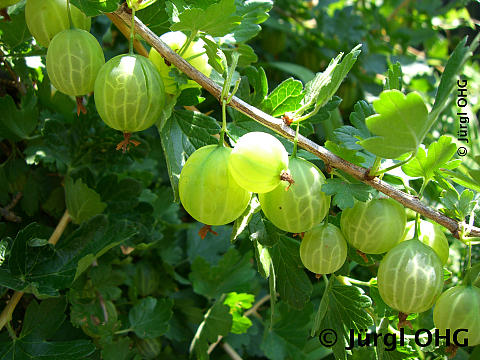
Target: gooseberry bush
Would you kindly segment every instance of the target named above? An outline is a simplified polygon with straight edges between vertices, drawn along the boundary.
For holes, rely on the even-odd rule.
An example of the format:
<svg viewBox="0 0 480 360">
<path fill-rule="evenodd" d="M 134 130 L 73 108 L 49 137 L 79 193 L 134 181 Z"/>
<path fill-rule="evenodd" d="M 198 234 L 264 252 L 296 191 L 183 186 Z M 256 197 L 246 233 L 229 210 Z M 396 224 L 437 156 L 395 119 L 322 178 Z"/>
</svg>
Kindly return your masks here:
<svg viewBox="0 0 480 360">
<path fill-rule="evenodd" d="M 374 1 L 240 0 L 0 0 L 0 359 L 297 359 L 480 359 L 480 206 L 479 108 L 480 72 L 476 31 L 480 10 L 479 1 L 393 0 Z"/>
</svg>

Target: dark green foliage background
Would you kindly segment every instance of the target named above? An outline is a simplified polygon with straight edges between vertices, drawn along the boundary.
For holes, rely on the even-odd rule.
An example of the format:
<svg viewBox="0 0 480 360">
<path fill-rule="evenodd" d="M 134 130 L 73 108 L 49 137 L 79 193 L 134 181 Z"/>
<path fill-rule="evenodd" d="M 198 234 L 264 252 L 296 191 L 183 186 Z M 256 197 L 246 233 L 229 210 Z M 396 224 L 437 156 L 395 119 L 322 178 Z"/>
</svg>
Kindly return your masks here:
<svg viewBox="0 0 480 360">
<path fill-rule="evenodd" d="M 75 100 L 58 92 L 52 93 L 45 67 L 27 65 L 25 56 L 40 55 L 44 65 L 46 50 L 33 44 L 24 20 L 24 1 L 9 9 L 12 22 L 0 22 L 0 47 L 13 72 L 21 78 L 25 93 L 14 86 L 7 66 L 0 67 L 0 86 L 0 249 L 0 293 L 2 308 L 14 290 L 26 292 L 13 314 L 10 328 L 0 331 L 0 359 L 133 359 L 148 358 L 169 359 L 206 358 L 208 348 L 219 336 L 244 359 L 301 360 L 335 359 L 332 349 L 324 348 L 310 333 L 325 285 L 302 267 L 298 253 L 299 239 L 280 232 L 257 212 L 245 230 L 232 240 L 232 225 L 216 227 L 203 240 L 197 235 L 202 225 L 194 221 L 177 201 L 171 183 L 180 170 L 179 165 L 197 148 L 218 141 L 210 135 L 218 134 L 221 123 L 221 109 L 216 99 L 204 92 L 188 90 L 182 93 L 171 116 L 157 126 L 133 135 L 142 144 L 123 154 L 114 148 L 123 136 L 100 121 L 91 95 L 86 98 L 87 115 L 77 116 Z M 277 0 L 257 37 L 258 24 L 266 19 L 265 11 L 272 5 L 267 1 L 252 1 L 260 10 L 247 9 L 237 0 L 237 11 L 251 14 L 252 20 L 242 22 L 243 39 L 239 72 L 243 79 L 237 95 L 254 106 L 261 105 L 265 96 L 291 76 L 305 83 L 327 67 L 331 58 L 362 43 L 362 53 L 336 95 L 316 116 L 301 126 L 300 132 L 320 144 L 336 139 L 333 130 L 372 111 L 366 103 L 355 105 L 362 98 L 370 102 L 382 91 L 384 76 L 391 64 L 401 63 L 404 90 L 420 92 L 426 103 L 433 104 L 442 66 L 466 33 L 473 36 L 475 25 L 463 15 L 480 18 L 479 2 L 422 0 L 398 10 L 402 0 L 321 1 Z M 373 328 L 372 311 L 379 318 L 386 315 L 395 323 L 395 314 L 382 302 L 375 284 L 368 288 L 342 285 L 332 278 L 328 295 L 330 307 L 320 326 L 337 330 Z M 102 44 L 107 60 L 129 50 L 127 41 L 104 14 L 93 18 L 91 31 Z M 353 183 L 344 194 L 345 184 L 338 180 L 329 184 L 332 194 L 339 194 L 329 220 L 338 225 L 340 209 L 355 198 L 364 200 L 375 193 L 365 185 Z M 367 264 L 350 248 L 349 261 L 338 273 L 363 281 L 376 276 L 379 257 L 369 257 Z M 158 35 L 169 30 L 168 8 L 161 0 L 137 14 Z M 46 242 L 69 204 L 88 199 L 88 207 L 71 215 L 73 219 L 55 248 Z M 456 137 L 455 106 L 450 104 L 425 140 L 426 146 L 444 134 Z M 452 260 L 448 263 L 451 284 L 458 282 L 466 265 L 466 248 L 450 236 Z M 389 359 L 443 359 L 444 347 L 421 352 L 410 344 L 384 356 Z M 234 139 L 249 131 L 267 129 L 229 108 L 229 131 Z M 71 0 L 91 17 L 116 8 L 118 1 Z M 471 94 L 480 94 L 480 68 L 476 54 L 463 71 Z M 470 124 L 473 155 L 464 165 L 467 169 L 479 169 L 478 121 Z M 244 310 L 273 291 L 273 276 L 278 297 L 274 307 L 268 300 L 247 320 L 241 316 Z M 434 181 L 426 189 L 425 202 L 438 207 L 441 187 Z M 412 319 L 413 329 L 433 327 L 431 310 Z M 376 348 L 355 348 L 348 359 L 376 359 Z M 458 350 L 455 359 L 479 359 L 479 348 Z M 344 152 L 342 157 L 371 166 L 374 159 L 368 153 L 358 160 L 353 153 Z M 172 2 L 205 9 L 216 1 L 190 0 Z M 238 292 L 238 310 L 223 304 L 226 293 Z M 229 358 L 220 343 L 210 355 L 213 360 Z M 299 153 L 323 169 L 323 163 L 303 150 Z M 182 105 L 194 105 L 209 116 L 194 114 Z M 20 192 L 21 196 L 9 215 L 7 207 Z M 247 332 L 232 334 L 232 322 Z M 384 180 L 398 186 L 398 178 L 385 176 Z M 240 292 L 254 295 L 245 304 Z M 480 254 L 474 246 L 473 263 L 478 262 Z M 332 348 L 337 358 L 346 354 L 340 349 Z M 478 112 L 480 105 L 472 103 L 472 112 Z M 418 190 L 422 183 L 413 181 L 411 185 Z M 245 47 L 250 44 L 259 60 Z M 284 140 L 289 153 L 293 145 Z M 229 28 L 229 19 L 220 25 Z"/>
</svg>

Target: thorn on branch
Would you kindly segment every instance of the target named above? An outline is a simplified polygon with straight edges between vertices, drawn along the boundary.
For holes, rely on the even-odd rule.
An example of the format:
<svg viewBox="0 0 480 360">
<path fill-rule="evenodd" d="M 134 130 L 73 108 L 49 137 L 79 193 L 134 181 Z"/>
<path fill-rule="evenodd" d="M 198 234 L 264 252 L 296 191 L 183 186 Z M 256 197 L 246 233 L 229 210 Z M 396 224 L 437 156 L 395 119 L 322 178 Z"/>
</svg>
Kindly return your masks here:
<svg viewBox="0 0 480 360">
<path fill-rule="evenodd" d="M 287 112 L 286 114 L 282 115 L 281 119 L 282 119 L 285 124 L 285 125 L 290 126 L 292 124 L 293 120 Z"/>
</svg>

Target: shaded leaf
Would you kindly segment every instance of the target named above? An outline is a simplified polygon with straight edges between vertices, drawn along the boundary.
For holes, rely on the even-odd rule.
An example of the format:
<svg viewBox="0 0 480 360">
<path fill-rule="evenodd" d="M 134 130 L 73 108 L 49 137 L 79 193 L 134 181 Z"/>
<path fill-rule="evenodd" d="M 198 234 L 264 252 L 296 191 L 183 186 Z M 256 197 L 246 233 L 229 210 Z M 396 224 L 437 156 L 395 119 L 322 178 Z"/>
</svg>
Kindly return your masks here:
<svg viewBox="0 0 480 360">
<path fill-rule="evenodd" d="M 30 134 L 35 130 L 38 122 L 38 117 L 37 98 L 30 91 L 26 96 L 22 97 L 22 101 L 19 110 L 10 96 L 0 97 L 0 106 L 2 109 L 2 115 L 0 118 L 0 133 L 2 138 L 6 138 L 13 141 L 18 141 L 22 139 L 28 139 Z"/>
<path fill-rule="evenodd" d="M 74 223 L 80 224 L 94 216 L 103 212 L 107 205 L 106 203 L 102 202 L 99 194 L 95 190 L 91 189 L 79 179 L 75 181 L 69 177 L 65 183 L 65 198 L 68 211 Z"/>
<path fill-rule="evenodd" d="M 280 236 L 278 240 L 271 250 L 270 254 L 272 258 L 277 280 L 277 289 L 281 298 L 293 308 L 298 309 L 302 309 L 309 301 L 313 289 L 310 281 L 304 270 L 304 268 L 301 262 L 299 252 L 299 242 L 285 236 Z"/>
<path fill-rule="evenodd" d="M 236 249 L 232 248 L 220 259 L 218 265 L 214 266 L 210 265 L 207 261 L 202 258 L 198 257 L 192 263 L 192 271 L 189 275 L 189 279 L 193 284 L 193 288 L 195 292 L 211 299 L 219 298 L 221 294 L 235 291 L 238 292 L 247 292 L 252 289 L 253 281 L 255 274 L 250 261 L 252 253 L 247 253 L 242 257 Z"/>
<path fill-rule="evenodd" d="M 148 297 L 143 299 L 129 310 L 129 320 L 131 329 L 135 332 L 135 334 L 141 338 L 155 338 L 164 334 L 168 329 L 168 322 L 172 315 L 172 311 L 173 303 L 172 299 L 157 299 L 152 297 Z"/>
<path fill-rule="evenodd" d="M 217 341 L 218 336 L 226 336 L 229 332 L 232 326 L 232 317 L 229 311 L 229 307 L 223 304 L 223 299 L 219 299 L 214 304 L 206 313 L 203 321 L 199 326 L 195 335 L 190 345 L 190 353 L 194 353 L 199 360 L 204 360 L 208 359 L 207 351 L 209 347 L 209 343 L 213 343 Z"/>
</svg>

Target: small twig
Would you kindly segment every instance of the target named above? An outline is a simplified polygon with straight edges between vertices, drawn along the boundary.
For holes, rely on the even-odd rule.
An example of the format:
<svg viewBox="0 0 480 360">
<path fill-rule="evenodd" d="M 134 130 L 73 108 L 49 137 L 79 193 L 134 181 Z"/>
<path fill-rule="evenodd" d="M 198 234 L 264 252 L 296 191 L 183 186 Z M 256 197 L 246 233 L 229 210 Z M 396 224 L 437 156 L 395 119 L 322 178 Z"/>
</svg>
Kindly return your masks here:
<svg viewBox="0 0 480 360">
<path fill-rule="evenodd" d="M 0 216 L 3 216 L 7 221 L 16 222 L 21 222 L 22 219 L 13 212 L 12 210 L 16 205 L 22 196 L 22 192 L 18 192 L 15 196 L 10 204 L 5 207 L 4 208 L 0 207 Z"/>
<path fill-rule="evenodd" d="M 256 313 L 261 306 L 266 302 L 270 300 L 270 295 L 266 295 L 262 298 L 256 303 L 248 310 L 243 315 L 247 317 L 254 313 Z"/>
<path fill-rule="evenodd" d="M 222 346 L 225 351 L 230 357 L 233 360 L 243 360 L 241 356 L 227 343 L 225 342 L 221 344 L 223 345 Z"/>
<path fill-rule="evenodd" d="M 12 297 L 0 315 L 0 330 L 10 321 L 14 310 L 24 293 L 20 291 L 15 291 Z M 64 231 L 69 222 L 70 222 L 71 218 L 68 213 L 68 210 L 66 210 L 48 241 L 50 244 L 55 245 Z"/>
<path fill-rule="evenodd" d="M 426 205 L 413 196 L 397 189 L 376 177 L 372 179 L 368 176 L 369 170 L 344 160 L 318 144 L 299 134 L 298 139 L 298 145 L 321 159 L 332 167 L 339 169 L 392 198 L 407 207 L 447 228 L 454 236 L 458 238 L 459 222 Z M 135 19 L 135 31 L 168 61 L 200 85 L 220 101 L 222 88 L 193 67 L 169 47 L 154 33 L 139 20 Z M 271 129 L 287 139 L 293 141 L 295 137 L 295 131 L 285 124 L 283 120 L 275 118 L 254 107 L 234 96 L 228 105 L 256 121 Z M 131 22 L 131 17 L 122 7 L 114 13 L 127 24 Z M 469 237 L 480 237 L 480 228 L 472 227 Z"/>
<path fill-rule="evenodd" d="M 11 320 L 12 316 L 14 310 L 24 293 L 25 292 L 15 291 L 11 298 L 8 302 L 6 306 L 0 315 L 0 330 Z"/>
</svg>

